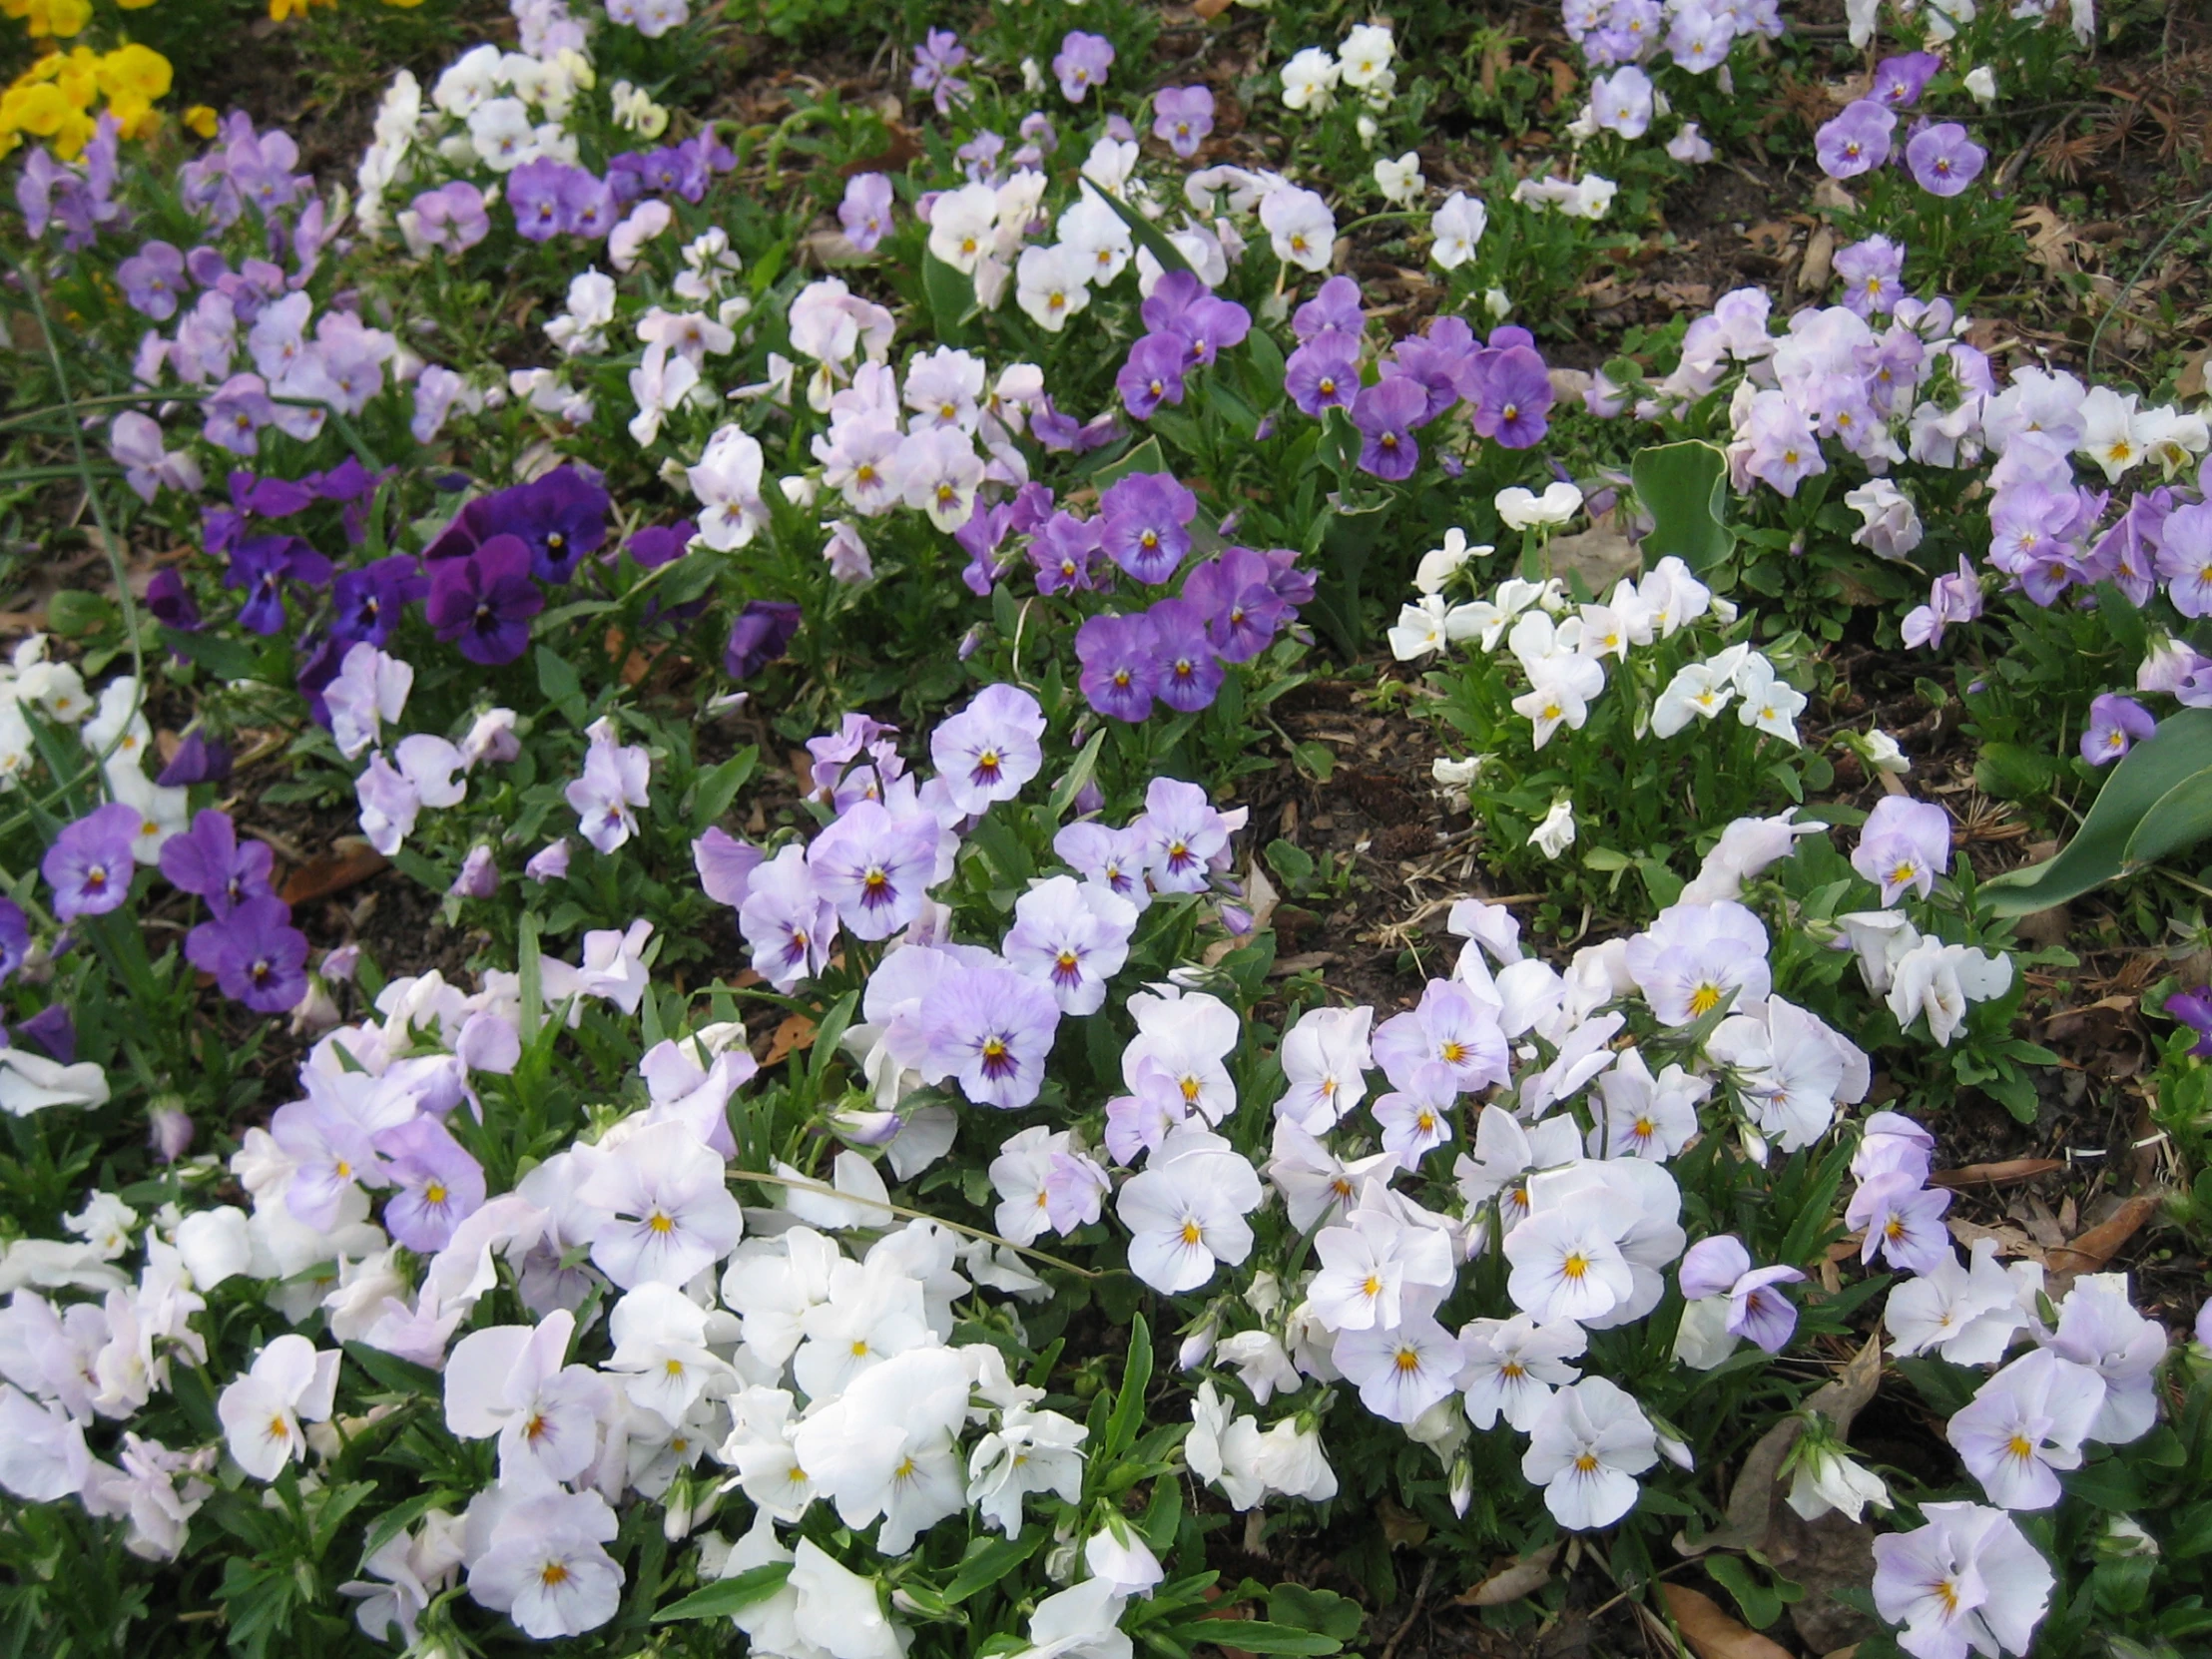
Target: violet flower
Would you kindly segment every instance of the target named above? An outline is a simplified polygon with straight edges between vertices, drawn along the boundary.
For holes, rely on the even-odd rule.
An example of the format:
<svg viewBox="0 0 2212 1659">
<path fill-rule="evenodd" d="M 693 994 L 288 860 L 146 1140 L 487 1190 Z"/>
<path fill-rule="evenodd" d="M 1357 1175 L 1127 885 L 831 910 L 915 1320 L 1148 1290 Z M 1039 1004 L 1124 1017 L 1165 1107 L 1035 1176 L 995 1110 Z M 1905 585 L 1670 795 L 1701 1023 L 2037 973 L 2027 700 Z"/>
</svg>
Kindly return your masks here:
<svg viewBox="0 0 2212 1659">
<path fill-rule="evenodd" d="M 54 891 L 53 912 L 60 922 L 112 911 L 128 900 L 133 874 L 133 849 L 142 822 L 138 809 L 123 803 L 109 803 L 64 828 L 41 859 L 41 873 Z"/>
<path fill-rule="evenodd" d="M 1397 482 L 1411 475 L 1421 454 L 1411 432 L 1425 407 L 1426 396 L 1419 382 L 1399 375 L 1360 389 L 1350 416 L 1365 438 L 1358 461 L 1360 469 L 1385 481 Z"/>
<path fill-rule="evenodd" d="M 76 1063 L 77 1033 L 70 1011 L 65 1005 L 55 1002 L 15 1027 L 15 1037 L 29 1039 L 52 1058 L 65 1066 Z"/>
<path fill-rule="evenodd" d="M 350 645 L 364 642 L 381 648 L 395 634 L 407 603 L 428 597 L 431 585 L 411 555 L 394 554 L 339 574 L 332 584 L 331 636 Z"/>
<path fill-rule="evenodd" d="M 1510 449 L 1530 448 L 1548 432 L 1548 411 L 1553 399 L 1548 373 L 1540 355 L 1528 345 L 1518 344 L 1496 349 L 1497 330 L 1491 337 L 1492 348 L 1479 359 L 1479 385 L 1471 420 L 1474 431 Z"/>
<path fill-rule="evenodd" d="M 231 775 L 233 758 L 228 745 L 210 740 L 197 726 L 183 738 L 176 753 L 157 776 L 156 783 L 163 788 L 186 788 L 196 784 L 226 782 Z"/>
<path fill-rule="evenodd" d="M 1955 123 L 1942 123 L 1923 128 L 1906 145 L 1906 161 L 1917 183 L 1925 190 L 1940 198 L 1956 197 L 1980 175 L 1986 161 L 1986 151 L 1972 142 L 1963 126 Z"/>
<path fill-rule="evenodd" d="M 1132 725 L 1149 717 L 1158 687 L 1160 667 L 1154 653 L 1154 631 L 1145 615 L 1120 616 L 1105 614 L 1088 618 L 1078 630 L 1074 646 L 1081 666 L 1078 685 L 1093 711 Z"/>
<path fill-rule="evenodd" d="M 1036 1100 L 1060 1018 L 1060 1009 L 1049 987 L 1005 967 L 960 965 L 935 980 L 924 995 L 915 1018 L 932 1071 L 956 1078 L 964 1095 L 974 1103 L 1012 1110 L 1027 1106 Z"/>
<path fill-rule="evenodd" d="M 1198 607 L 1207 619 L 1208 639 L 1225 662 L 1250 662 L 1268 647 L 1294 613 L 1272 586 L 1269 563 L 1259 554 L 1241 546 L 1230 546 L 1219 555 L 1195 567 L 1185 579 L 1180 596 Z"/>
<path fill-rule="evenodd" d="M 879 802 L 864 799 L 845 812 L 810 844 L 806 853 L 807 868 L 821 894 L 834 906 L 841 922 L 862 940 L 881 940 L 918 917 L 935 873 L 938 832 L 936 819 L 921 810 L 896 813 Z"/>
<path fill-rule="evenodd" d="M 2104 766 L 2123 757 L 2134 742 L 2149 738 L 2156 731 L 2157 721 L 2144 706 L 2132 698 L 2108 693 L 2093 699 L 2079 748 L 2083 759 L 2093 766 Z"/>
<path fill-rule="evenodd" d="M 1882 165 L 1888 159 L 1897 118 L 1889 108 L 1871 99 L 1856 99 L 1837 117 L 1822 126 L 1816 134 L 1816 156 L 1824 172 L 1834 179 L 1847 180 L 1864 174 Z"/>
<path fill-rule="evenodd" d="M 1883 60 L 1876 66 L 1869 98 L 1892 109 L 1910 108 L 1916 103 L 1933 77 L 1941 68 L 1941 59 L 1935 54 L 1924 51 L 1894 56 Z"/>
<path fill-rule="evenodd" d="M 848 180 L 837 215 L 847 241 L 857 252 L 872 252 L 881 242 L 892 224 L 893 192 L 888 177 L 880 172 L 857 174 Z"/>
<path fill-rule="evenodd" d="M 1188 527 L 1196 516 L 1197 496 L 1168 473 L 1131 474 L 1110 485 L 1101 496 L 1102 548 L 1129 576 L 1154 585 L 1169 579 L 1193 545 Z"/>
<path fill-rule="evenodd" d="M 173 567 L 165 567 L 156 572 L 149 582 L 146 597 L 148 609 L 162 625 L 180 632 L 197 632 L 203 625 L 198 607 L 180 572 Z"/>
<path fill-rule="evenodd" d="M 1116 55 L 1112 43 L 1103 36 L 1072 30 L 1064 37 L 1060 50 L 1050 62 L 1063 96 L 1071 103 L 1083 103 L 1092 86 L 1103 86 Z"/>
<path fill-rule="evenodd" d="M 724 664 L 726 674 L 734 681 L 747 680 L 784 657 L 802 622 L 802 610 L 798 604 L 786 601 L 750 600 L 733 623 L 725 649 Z"/>
<path fill-rule="evenodd" d="M 1361 389 L 1359 366 L 1360 344 L 1357 337 L 1338 332 L 1325 332 L 1293 351 L 1285 366 L 1285 390 L 1302 413 L 1318 418 L 1329 408 L 1351 408 Z"/>
<path fill-rule="evenodd" d="M 172 244 L 159 240 L 146 242 L 137 255 L 120 263 L 115 277 L 129 304 L 155 321 L 164 321 L 175 314 L 188 280 L 183 254 Z"/>
<path fill-rule="evenodd" d="M 544 596 L 530 576 L 531 551 L 519 537 L 504 534 L 491 537 L 465 558 L 446 560 L 434 565 L 425 616 L 439 639 L 456 644 L 464 658 L 484 666 L 498 666 L 517 660 L 529 646 L 530 620 L 544 608 Z"/>
<path fill-rule="evenodd" d="M 172 836 L 162 847 L 159 860 L 160 871 L 177 889 L 197 895 L 207 904 L 212 915 L 220 919 L 246 900 L 271 894 L 272 848 L 262 840 L 238 841 L 233 821 L 221 811 L 206 808 L 197 814 L 190 830 Z"/>
<path fill-rule="evenodd" d="M 1180 598 L 1159 601 L 1147 613 L 1154 635 L 1152 653 L 1158 668 L 1158 699 L 1179 713 L 1196 713 L 1212 705 L 1226 675 L 1209 635 L 1206 614 L 1189 600 Z"/>
<path fill-rule="evenodd" d="M 30 937 L 29 923 L 24 911 L 13 899 L 0 895 L 0 987 L 4 985 L 24 963 L 29 953 Z"/>
<path fill-rule="evenodd" d="M 1146 334 L 1133 344 L 1128 357 L 1116 376 L 1116 388 L 1133 419 L 1148 420 L 1162 403 L 1180 404 L 1184 395 L 1183 369 L 1188 345 L 1178 334 Z"/>
<path fill-rule="evenodd" d="M 507 534 L 519 537 L 530 549 L 533 575 L 543 584 L 562 584 L 570 580 L 583 557 L 604 544 L 610 500 L 605 488 L 572 465 L 564 465 L 529 483 L 486 497 L 479 523 L 484 537 Z"/>
<path fill-rule="evenodd" d="M 483 1205 L 487 1186 L 481 1165 L 434 1116 L 417 1116 L 377 1134 L 375 1148 L 388 1161 L 387 1172 L 397 1191 L 386 1201 L 383 1224 L 396 1242 L 419 1255 L 430 1256 L 446 1248 L 459 1224 Z"/>
<path fill-rule="evenodd" d="M 303 933 L 289 925 L 290 907 L 271 894 L 247 898 L 223 917 L 198 924 L 185 938 L 185 955 L 193 965 L 214 974 L 223 993 L 260 1013 L 282 1013 L 295 1006 L 308 988 L 304 968 L 309 945 Z"/>
<path fill-rule="evenodd" d="M 1214 129 L 1215 100 L 1212 91 L 1202 86 L 1163 88 L 1154 97 L 1153 135 L 1167 144 L 1180 159 L 1187 161 L 1195 157 L 1202 142 Z"/>
<path fill-rule="evenodd" d="M 2200 1058 L 2212 1058 L 2212 985 L 2206 985 L 2189 992 L 2178 992 L 2168 996 L 2163 1005 L 2165 1015 L 2198 1033 L 2198 1039 L 2189 1051 L 2191 1055 Z"/>
<path fill-rule="evenodd" d="M 930 94 L 939 117 L 949 116 L 951 102 L 966 100 L 969 85 L 951 72 L 966 62 L 969 54 L 950 30 L 930 29 L 922 44 L 914 49 L 914 65 L 910 75 L 910 84 L 915 91 Z"/>
<path fill-rule="evenodd" d="M 241 625 L 264 637 L 278 634 L 286 624 L 282 584 L 293 580 L 320 587 L 332 580 L 329 561 L 297 536 L 265 536 L 245 539 L 233 552 L 224 580 L 226 586 L 244 589 L 249 594 L 237 617 Z"/>
</svg>

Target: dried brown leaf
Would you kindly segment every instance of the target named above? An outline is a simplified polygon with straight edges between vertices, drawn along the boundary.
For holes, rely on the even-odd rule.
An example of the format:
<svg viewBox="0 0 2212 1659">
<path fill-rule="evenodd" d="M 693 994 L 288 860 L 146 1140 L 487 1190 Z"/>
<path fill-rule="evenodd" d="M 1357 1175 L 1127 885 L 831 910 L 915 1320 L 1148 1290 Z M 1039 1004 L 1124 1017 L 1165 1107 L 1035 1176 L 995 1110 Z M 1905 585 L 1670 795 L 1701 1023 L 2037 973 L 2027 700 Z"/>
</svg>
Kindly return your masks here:
<svg viewBox="0 0 2212 1659">
<path fill-rule="evenodd" d="M 816 1023 L 803 1014 L 792 1013 L 778 1026 L 772 1037 L 770 1049 L 762 1064 L 769 1066 L 776 1065 L 796 1052 L 804 1052 L 812 1047 L 817 1031 Z"/>
<path fill-rule="evenodd" d="M 1716 1602 L 1696 1590 L 1665 1581 L 1659 1587 L 1667 1608 L 1698 1659 L 1792 1659 L 1788 1650 L 1771 1639 L 1752 1630 L 1724 1612 Z"/>
<path fill-rule="evenodd" d="M 1977 1164 L 1934 1172 L 1929 1177 L 1929 1185 L 1956 1190 L 1978 1186 L 1995 1186 L 2015 1184 L 2066 1168 L 2063 1160 L 2040 1158 L 2019 1158 L 1991 1163 Z"/>
<path fill-rule="evenodd" d="M 1495 1606 L 1521 1599 L 1538 1589 L 1549 1579 L 1551 1566 L 1559 1554 L 1563 1540 L 1555 1541 L 1527 1555 L 1507 1559 L 1479 1582 L 1455 1598 L 1456 1604 L 1466 1606 Z"/>
<path fill-rule="evenodd" d="M 2078 1236 L 2066 1245 L 2047 1253 L 2046 1266 L 2054 1274 L 2098 1273 L 2150 1218 L 2159 1207 L 2159 1199 L 2148 1195 L 2137 1195 L 2126 1200 L 2112 1217 Z"/>
</svg>

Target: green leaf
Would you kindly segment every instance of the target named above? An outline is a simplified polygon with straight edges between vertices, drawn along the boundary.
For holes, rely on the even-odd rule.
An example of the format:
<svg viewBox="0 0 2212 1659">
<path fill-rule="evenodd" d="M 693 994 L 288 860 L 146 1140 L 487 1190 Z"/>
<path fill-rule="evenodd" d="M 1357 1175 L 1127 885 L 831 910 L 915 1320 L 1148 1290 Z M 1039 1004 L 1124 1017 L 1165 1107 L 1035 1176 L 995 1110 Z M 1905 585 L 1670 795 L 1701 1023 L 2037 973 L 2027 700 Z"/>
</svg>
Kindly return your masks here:
<svg viewBox="0 0 2212 1659">
<path fill-rule="evenodd" d="M 1735 540 L 1725 521 L 1727 467 L 1724 453 L 1717 446 L 1697 439 L 1647 448 L 1636 455 L 1630 468 L 1636 495 L 1655 522 L 1642 544 L 1647 562 L 1668 555 L 1680 556 L 1693 571 L 1707 570 L 1729 555 Z"/>
<path fill-rule="evenodd" d="M 695 833 L 703 832 L 727 811 L 738 792 L 751 777 L 758 763 L 758 749 L 748 747 L 699 777 L 695 787 L 692 821 Z"/>
<path fill-rule="evenodd" d="M 1121 478 L 1135 474 L 1164 472 L 1169 470 L 1158 438 L 1150 436 L 1114 461 L 1100 468 L 1092 476 L 1092 481 L 1100 491 Z"/>
<path fill-rule="evenodd" d="M 2127 871 L 2133 865 L 2181 848 L 2212 830 L 2212 709 L 2183 709 L 2159 724 L 2152 736 L 2135 745 L 2115 766 L 2074 836 L 2054 859 L 1984 881 L 1979 890 L 1997 916 L 2019 915 L 2061 903 Z"/>
<path fill-rule="evenodd" d="M 955 1604 L 1000 1581 L 1031 1557 L 1048 1536 L 1044 1527 L 1032 1527 L 1011 1539 L 978 1539 L 972 1543 L 949 1582 L 940 1593 L 947 1604 Z"/>
<path fill-rule="evenodd" d="M 1092 191 L 1090 195 L 1104 202 L 1128 228 L 1136 244 L 1152 254 L 1165 272 L 1180 272 L 1196 276 L 1187 260 L 1166 236 L 1127 204 L 1104 192 Z"/>
<path fill-rule="evenodd" d="M 1764 1629 L 1775 1621 L 1783 1610 L 1783 1599 L 1756 1578 L 1742 1559 L 1736 1556 L 1714 1553 L 1704 1558 L 1703 1565 L 1708 1575 L 1728 1590 L 1744 1614 L 1747 1623 L 1756 1629 Z"/>
<path fill-rule="evenodd" d="M 435 1488 L 405 1500 L 380 1516 L 369 1529 L 362 1546 L 361 1559 L 364 1571 L 369 1557 L 405 1530 L 431 1509 L 447 1503 L 465 1504 L 471 1494 L 464 1491 Z"/>
<path fill-rule="evenodd" d="M 1130 1341 L 1123 1381 L 1093 1466 L 1102 1470 L 1122 1455 L 1133 1442 L 1143 1415 L 1145 1390 L 1150 1381 L 1154 1360 L 1148 1324 L 1140 1314 L 1130 1320 Z"/>
<path fill-rule="evenodd" d="M 385 1387 L 410 1395 L 440 1396 L 444 1384 L 438 1373 L 395 1356 L 359 1343 L 346 1343 L 341 1345 L 347 1358 Z"/>
<path fill-rule="evenodd" d="M 206 669 L 219 680 L 232 684 L 261 678 L 259 656 L 241 642 L 211 633 L 187 633 L 165 627 L 159 631 L 163 646 Z"/>
<path fill-rule="evenodd" d="M 1337 760 L 1335 753 L 1325 745 L 1317 742 L 1308 741 L 1297 744 L 1293 754 L 1300 768 L 1309 773 L 1320 783 L 1326 784 L 1331 780 Z"/>
<path fill-rule="evenodd" d="M 965 320 L 975 307 L 975 294 L 971 279 L 925 250 L 922 259 L 923 285 L 937 336 L 947 344 L 959 345 L 965 342 Z"/>
<path fill-rule="evenodd" d="M 1102 728 L 1092 735 L 1068 771 L 1055 786 L 1049 799 L 1047 816 L 1050 823 L 1056 825 L 1077 796 L 1095 775 L 1098 760 L 1107 734 Z"/>
<path fill-rule="evenodd" d="M 586 724 L 589 710 L 577 672 L 557 652 L 541 644 L 534 653 L 540 689 L 570 723 L 579 728 Z"/>
<path fill-rule="evenodd" d="M 78 639 L 94 633 L 107 626 L 115 619 L 116 607 L 106 596 L 82 590 L 64 589 L 52 595 L 48 602 L 48 623 L 52 631 L 66 638 Z"/>
<path fill-rule="evenodd" d="M 1312 1588 L 1294 1583 L 1283 1583 L 1268 1592 L 1269 1621 L 1278 1625 L 1314 1631 L 1346 1642 L 1358 1636 L 1365 1618 L 1361 1604 L 1333 1591 Z"/>
<path fill-rule="evenodd" d="M 1342 1652 L 1343 1642 L 1332 1636 L 1268 1621 L 1241 1620 L 1208 1620 L 1176 1627 L 1176 1634 L 1192 1644 L 1241 1649 L 1248 1652 L 1299 1655 L 1327 1655 Z"/>
<path fill-rule="evenodd" d="M 792 1572 L 792 1562 L 770 1562 L 695 1591 L 653 1614 L 651 1623 L 660 1624 L 683 1620 L 725 1617 L 767 1600 L 782 1588 Z"/>
<path fill-rule="evenodd" d="M 1264 855 L 1268 864 L 1287 884 L 1291 891 L 1302 892 L 1312 884 L 1316 865 L 1311 855 L 1291 841 L 1279 837 L 1266 847 Z"/>
</svg>

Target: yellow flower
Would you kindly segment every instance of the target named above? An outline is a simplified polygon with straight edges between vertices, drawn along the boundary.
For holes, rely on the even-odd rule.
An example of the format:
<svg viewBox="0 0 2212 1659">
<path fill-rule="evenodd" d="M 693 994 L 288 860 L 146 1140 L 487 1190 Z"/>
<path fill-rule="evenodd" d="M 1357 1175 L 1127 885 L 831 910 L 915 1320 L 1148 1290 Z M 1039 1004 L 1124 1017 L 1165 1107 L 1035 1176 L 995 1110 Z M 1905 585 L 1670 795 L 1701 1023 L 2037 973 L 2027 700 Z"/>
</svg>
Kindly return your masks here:
<svg viewBox="0 0 2212 1659">
<path fill-rule="evenodd" d="M 202 139 L 213 139 L 218 131 L 219 119 L 217 113 L 212 107 L 202 104 L 197 104 L 188 108 L 182 117 L 183 123 L 188 129 Z"/>
<path fill-rule="evenodd" d="M 143 9 L 156 3 L 156 0 L 117 0 L 117 4 L 123 9 L 132 10 Z"/>
<path fill-rule="evenodd" d="M 148 47 L 133 43 L 108 54 L 98 62 L 99 81 L 112 102 L 146 105 L 167 94 L 173 84 L 173 69 L 166 57 Z"/>
<path fill-rule="evenodd" d="M 64 96 L 51 84 L 18 84 L 0 97 L 0 129 L 49 139 L 59 132 L 73 112 Z"/>
<path fill-rule="evenodd" d="M 336 0 L 269 0 L 269 15 L 272 21 L 280 22 L 292 16 L 304 17 L 313 3 L 333 7 Z"/>
<path fill-rule="evenodd" d="M 422 0 L 382 0 L 382 3 L 388 6 L 401 9 L 412 9 L 422 4 Z"/>
</svg>

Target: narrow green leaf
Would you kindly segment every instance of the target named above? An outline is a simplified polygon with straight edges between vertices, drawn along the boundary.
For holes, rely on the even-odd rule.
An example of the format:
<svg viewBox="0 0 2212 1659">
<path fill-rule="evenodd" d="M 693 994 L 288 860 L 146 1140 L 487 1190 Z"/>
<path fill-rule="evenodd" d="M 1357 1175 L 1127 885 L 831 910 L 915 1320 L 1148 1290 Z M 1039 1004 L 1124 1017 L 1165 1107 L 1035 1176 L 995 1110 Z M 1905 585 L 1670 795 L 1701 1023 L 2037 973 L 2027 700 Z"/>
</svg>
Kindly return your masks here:
<svg viewBox="0 0 2212 1659">
<path fill-rule="evenodd" d="M 1102 1470 L 1121 1456 L 1133 1442 L 1143 1415 L 1144 1397 L 1154 1365 L 1149 1327 L 1141 1314 L 1131 1317 L 1129 1350 L 1123 1381 L 1093 1467 Z"/>
<path fill-rule="evenodd" d="M 970 1548 L 941 1594 L 946 1604 L 956 1604 L 1003 1579 L 1030 1558 L 1045 1540 L 1046 1532 L 1043 1527 L 1032 1527 L 1011 1539 L 978 1540 Z"/>
<path fill-rule="evenodd" d="M 1104 202 L 1128 228 L 1137 245 L 1151 254 L 1164 271 L 1196 275 L 1188 261 L 1169 239 L 1150 222 L 1125 203 L 1104 192 L 1091 190 L 1086 193 Z"/>
<path fill-rule="evenodd" d="M 1176 1627 L 1176 1634 L 1197 1645 L 1242 1649 L 1246 1652 L 1295 1655 L 1329 1655 L 1341 1652 L 1344 1644 L 1335 1637 L 1266 1620 L 1205 1620 Z"/>
<path fill-rule="evenodd" d="M 653 1614 L 651 1623 L 660 1624 L 683 1620 L 727 1617 L 770 1598 L 783 1587 L 792 1572 L 792 1562 L 770 1562 L 699 1589 Z"/>
<path fill-rule="evenodd" d="M 923 286 L 938 337 L 947 344 L 958 345 L 966 342 L 965 320 L 975 307 L 975 294 L 971 279 L 937 258 L 934 254 L 924 251 L 922 262 Z"/>
<path fill-rule="evenodd" d="M 1107 732 L 1102 728 L 1093 734 L 1068 771 L 1055 786 L 1048 804 L 1048 820 L 1056 826 L 1076 797 L 1093 778 Z"/>
</svg>

